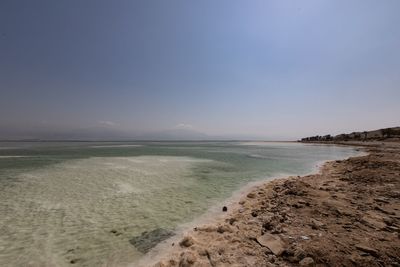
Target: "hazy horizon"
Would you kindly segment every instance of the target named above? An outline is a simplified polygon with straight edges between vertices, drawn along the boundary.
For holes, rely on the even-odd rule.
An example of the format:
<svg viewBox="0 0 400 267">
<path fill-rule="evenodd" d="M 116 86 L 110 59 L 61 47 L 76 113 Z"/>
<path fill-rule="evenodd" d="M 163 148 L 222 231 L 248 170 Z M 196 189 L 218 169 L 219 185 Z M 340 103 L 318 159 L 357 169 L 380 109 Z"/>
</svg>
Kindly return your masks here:
<svg viewBox="0 0 400 267">
<path fill-rule="evenodd" d="M 399 126 L 400 104 L 400 28 L 400 1 L 363 1 L 359 0 L 347 1 L 174 1 L 18 1 L 4 0 L 0 5 L 0 139 L 128 139 L 147 139 L 162 139 L 169 136 L 179 139 L 214 139 L 295 140 L 305 136 L 320 134 L 336 134 Z"/>
</svg>

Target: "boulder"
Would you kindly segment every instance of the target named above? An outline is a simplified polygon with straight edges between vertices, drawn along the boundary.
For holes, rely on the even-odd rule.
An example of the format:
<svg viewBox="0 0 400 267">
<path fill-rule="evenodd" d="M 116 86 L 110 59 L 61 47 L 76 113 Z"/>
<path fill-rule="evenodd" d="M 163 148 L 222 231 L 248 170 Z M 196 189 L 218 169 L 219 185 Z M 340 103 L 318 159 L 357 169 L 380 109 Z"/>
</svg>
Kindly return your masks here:
<svg viewBox="0 0 400 267">
<path fill-rule="evenodd" d="M 262 235 L 257 237 L 257 242 L 261 245 L 268 248 L 274 254 L 278 256 L 282 254 L 284 251 L 284 244 L 280 237 L 278 235 L 274 235 L 266 233 L 267 234 Z"/>
</svg>

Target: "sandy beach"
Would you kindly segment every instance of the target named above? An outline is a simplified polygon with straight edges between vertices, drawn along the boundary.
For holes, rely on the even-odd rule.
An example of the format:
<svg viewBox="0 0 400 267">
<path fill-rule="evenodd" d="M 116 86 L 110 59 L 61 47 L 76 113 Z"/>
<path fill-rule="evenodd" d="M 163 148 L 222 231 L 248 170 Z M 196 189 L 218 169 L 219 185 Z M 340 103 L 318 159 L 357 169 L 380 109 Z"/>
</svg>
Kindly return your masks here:
<svg viewBox="0 0 400 267">
<path fill-rule="evenodd" d="M 166 254 L 162 253 L 152 259 L 150 266 L 274 266 L 400 266 L 400 142 L 357 142 L 349 143 L 343 142 L 340 144 L 363 146 L 368 155 L 324 163 L 317 174 L 279 179 L 256 186 L 237 202 L 221 209 L 219 218 L 211 223 L 195 225 L 178 240 L 171 239 L 164 246 Z"/>
</svg>

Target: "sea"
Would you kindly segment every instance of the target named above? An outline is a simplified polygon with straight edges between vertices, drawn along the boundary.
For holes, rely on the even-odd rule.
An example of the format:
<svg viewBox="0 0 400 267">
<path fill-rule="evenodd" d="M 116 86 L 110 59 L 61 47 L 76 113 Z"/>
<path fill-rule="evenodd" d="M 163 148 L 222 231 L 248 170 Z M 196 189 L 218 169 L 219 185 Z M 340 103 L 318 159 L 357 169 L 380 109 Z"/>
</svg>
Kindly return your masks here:
<svg viewBox="0 0 400 267">
<path fill-rule="evenodd" d="M 236 191 L 252 182 L 265 181 L 286 175 L 300 175 L 313 172 L 322 161 L 342 159 L 361 153 L 352 147 L 284 142 L 182 142 L 0 142 L 0 266 L 132 266 L 161 241 L 173 236 L 180 226 L 195 220 L 231 196 Z"/>
</svg>

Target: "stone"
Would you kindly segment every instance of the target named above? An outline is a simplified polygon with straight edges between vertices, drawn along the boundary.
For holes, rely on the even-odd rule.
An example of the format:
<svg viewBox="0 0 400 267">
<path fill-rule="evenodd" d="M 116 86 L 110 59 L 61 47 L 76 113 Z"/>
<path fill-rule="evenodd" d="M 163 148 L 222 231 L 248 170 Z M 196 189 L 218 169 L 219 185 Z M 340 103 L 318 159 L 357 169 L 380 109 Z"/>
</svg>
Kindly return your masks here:
<svg viewBox="0 0 400 267">
<path fill-rule="evenodd" d="M 109 232 L 115 235 L 115 236 L 119 236 L 123 234 L 122 233 L 117 231 L 117 230 L 114 229 Z"/>
<path fill-rule="evenodd" d="M 314 229 L 319 229 L 325 226 L 324 225 L 322 222 L 321 222 L 315 219 L 311 219 L 310 224 L 313 230 Z"/>
<path fill-rule="evenodd" d="M 189 247 L 193 245 L 194 244 L 194 240 L 191 236 L 187 236 L 183 238 L 179 243 L 180 246 L 183 247 Z"/>
<path fill-rule="evenodd" d="M 189 267 L 193 265 L 197 260 L 196 256 L 191 252 L 189 251 L 185 251 L 187 252 L 183 252 L 181 255 L 179 263 L 179 267 Z"/>
<path fill-rule="evenodd" d="M 337 213 L 343 216 L 352 216 L 353 214 L 352 212 L 347 210 L 343 208 L 336 208 Z"/>
<path fill-rule="evenodd" d="M 269 220 L 264 221 L 263 225 L 261 226 L 265 229 L 268 230 L 272 230 L 274 227 L 275 226 L 273 222 L 269 219 Z"/>
<path fill-rule="evenodd" d="M 257 242 L 261 245 L 268 248 L 274 254 L 278 256 L 282 254 L 284 251 L 284 244 L 283 242 L 278 235 L 274 235 L 266 233 L 267 234 L 262 235 L 257 237 Z"/>
<path fill-rule="evenodd" d="M 315 264 L 314 260 L 310 257 L 307 257 L 305 258 L 299 262 L 299 265 L 303 267 L 314 267 L 315 265 Z"/>
<path fill-rule="evenodd" d="M 219 225 L 217 228 L 217 232 L 221 234 L 225 232 L 232 232 L 232 229 L 227 225 Z"/>
<path fill-rule="evenodd" d="M 355 246 L 358 250 L 365 252 L 375 257 L 378 257 L 379 255 L 378 251 L 370 247 L 360 244 L 359 244 Z"/>
<path fill-rule="evenodd" d="M 296 248 L 294 251 L 294 256 L 293 254 L 294 259 L 298 262 L 302 260 L 306 257 L 306 253 L 303 249 L 299 248 Z"/>
<path fill-rule="evenodd" d="M 222 210 L 223 212 L 227 212 L 227 210 L 228 210 L 226 206 L 223 206 Z"/>
<path fill-rule="evenodd" d="M 396 232 L 400 234 L 400 228 L 398 227 L 392 226 L 388 226 L 384 229 L 391 232 Z"/>
<path fill-rule="evenodd" d="M 378 197 L 373 199 L 377 202 L 384 203 L 386 203 L 384 204 L 390 203 L 387 198 L 383 197 Z"/>
<path fill-rule="evenodd" d="M 250 198 L 255 198 L 255 194 L 251 192 L 252 193 L 247 194 L 247 197 Z"/>
<path fill-rule="evenodd" d="M 393 218 L 383 217 L 383 220 L 386 225 L 391 226 L 395 223 L 395 220 Z"/>
<path fill-rule="evenodd" d="M 382 229 L 386 227 L 386 225 L 383 220 L 384 219 L 377 217 L 379 216 L 363 216 L 361 219 L 361 223 L 375 229 Z"/>
<path fill-rule="evenodd" d="M 230 218 L 229 220 L 229 224 L 232 225 L 238 220 L 235 218 Z"/>
<path fill-rule="evenodd" d="M 70 259 L 70 264 L 74 264 L 80 261 L 80 259 L 72 259 L 71 261 Z"/>
</svg>

